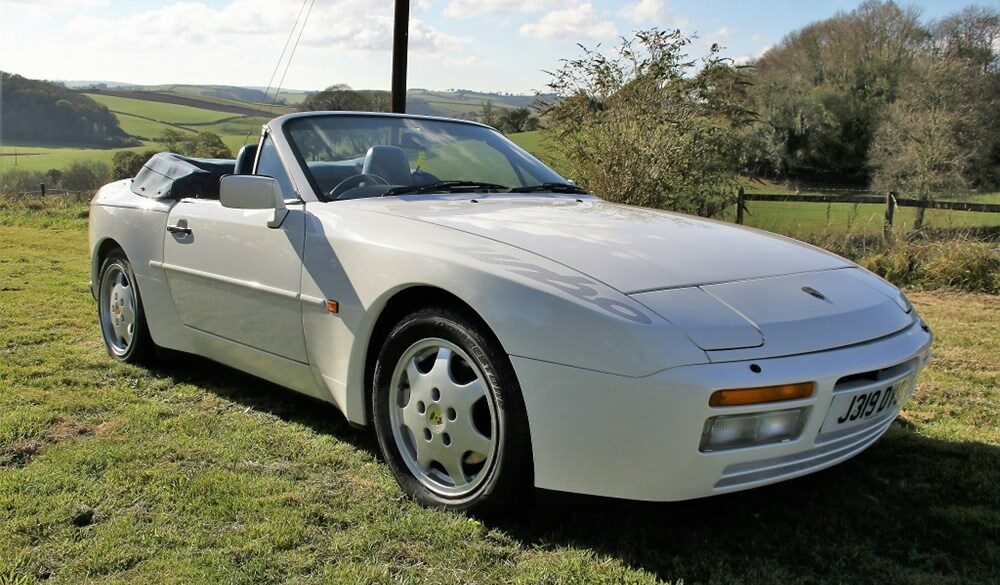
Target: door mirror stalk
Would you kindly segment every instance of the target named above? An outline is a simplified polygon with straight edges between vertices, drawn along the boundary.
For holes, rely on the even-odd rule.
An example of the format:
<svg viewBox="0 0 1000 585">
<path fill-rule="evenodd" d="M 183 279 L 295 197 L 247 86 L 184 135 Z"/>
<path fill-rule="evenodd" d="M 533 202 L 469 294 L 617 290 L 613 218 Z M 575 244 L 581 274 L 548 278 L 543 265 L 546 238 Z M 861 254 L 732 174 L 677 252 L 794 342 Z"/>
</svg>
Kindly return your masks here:
<svg viewBox="0 0 1000 585">
<path fill-rule="evenodd" d="M 220 180 L 220 201 L 223 207 L 235 209 L 273 209 L 274 213 L 271 219 L 267 221 L 267 226 L 273 229 L 280 228 L 288 213 L 278 181 L 271 177 L 252 175 L 227 175 Z"/>
</svg>

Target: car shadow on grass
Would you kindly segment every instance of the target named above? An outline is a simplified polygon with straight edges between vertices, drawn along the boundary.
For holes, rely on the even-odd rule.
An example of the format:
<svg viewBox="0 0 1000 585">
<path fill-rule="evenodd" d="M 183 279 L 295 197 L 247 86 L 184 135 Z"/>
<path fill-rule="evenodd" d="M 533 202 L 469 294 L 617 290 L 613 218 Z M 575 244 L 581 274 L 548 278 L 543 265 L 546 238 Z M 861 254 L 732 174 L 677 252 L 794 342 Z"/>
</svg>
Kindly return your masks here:
<svg viewBox="0 0 1000 585">
<path fill-rule="evenodd" d="M 997 583 L 1000 545 L 1000 448 L 982 443 L 938 441 L 916 434 L 909 423 L 900 419 L 880 441 L 854 459 L 815 474 L 758 489 L 680 503 L 655 504 L 596 499 L 564 498 L 548 493 L 527 517 L 499 521 L 494 524 L 529 547 L 584 547 L 667 580 L 683 579 L 685 583 L 734 582 L 800 583 L 974 582 Z"/>
<path fill-rule="evenodd" d="M 542 492 L 536 502 L 502 517 L 483 519 L 485 526 L 504 532 L 526 550 L 584 549 L 665 580 L 682 580 L 686 583 L 885 583 L 890 582 L 997 583 L 1000 547 L 1000 448 L 980 443 L 943 441 L 920 436 L 909 422 L 900 419 L 877 444 L 851 460 L 815 474 L 758 489 L 680 503 L 643 503 Z M 290 391 L 200 357 L 186 356 L 171 359 L 156 370 L 180 383 L 191 383 L 238 404 L 343 440 L 381 460 L 374 434 L 353 429 L 335 406 Z"/>
<path fill-rule="evenodd" d="M 196 355 L 167 351 L 153 368 L 159 374 L 170 378 L 177 383 L 190 383 L 244 407 L 304 426 L 317 433 L 329 435 L 346 442 L 376 457 L 382 458 L 374 434 L 353 428 L 340 410 L 331 404 L 271 383 L 251 375 Z"/>
</svg>

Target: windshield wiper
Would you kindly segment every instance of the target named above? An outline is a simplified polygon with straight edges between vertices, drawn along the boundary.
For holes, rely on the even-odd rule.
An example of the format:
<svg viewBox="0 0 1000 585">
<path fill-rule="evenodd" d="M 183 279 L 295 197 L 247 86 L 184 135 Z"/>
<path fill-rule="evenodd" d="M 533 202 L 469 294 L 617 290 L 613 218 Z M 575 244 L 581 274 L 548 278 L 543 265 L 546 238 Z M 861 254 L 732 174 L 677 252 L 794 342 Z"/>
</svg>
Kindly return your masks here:
<svg viewBox="0 0 1000 585">
<path fill-rule="evenodd" d="M 406 194 L 428 193 L 439 192 L 466 192 L 472 190 L 489 191 L 506 190 L 507 186 L 486 182 L 464 181 L 455 180 L 451 181 L 441 181 L 429 184 L 408 186 L 395 187 L 386 191 L 382 196 L 390 196 Z"/>
<path fill-rule="evenodd" d="M 550 183 L 552 182 L 513 188 L 508 191 L 511 193 L 550 192 L 556 193 L 579 194 L 590 194 L 587 191 L 575 185 L 567 183 Z"/>
</svg>

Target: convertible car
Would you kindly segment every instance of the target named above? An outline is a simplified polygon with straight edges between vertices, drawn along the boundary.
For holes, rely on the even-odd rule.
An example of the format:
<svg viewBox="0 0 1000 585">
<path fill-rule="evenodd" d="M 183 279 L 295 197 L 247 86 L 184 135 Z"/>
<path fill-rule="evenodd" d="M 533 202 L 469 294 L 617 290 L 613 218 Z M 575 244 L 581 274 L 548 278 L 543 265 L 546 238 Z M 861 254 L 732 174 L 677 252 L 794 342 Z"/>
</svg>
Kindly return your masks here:
<svg viewBox="0 0 1000 585">
<path fill-rule="evenodd" d="M 575 186 L 494 130 L 476 123 L 416 116 L 340 112 L 287 115 L 267 123 L 258 144 L 243 148 L 235 160 L 197 160 L 170 154 L 156 155 L 135 178 L 106 185 L 89 208 L 93 287 L 105 346 L 113 359 L 138 363 L 153 359 L 161 348 L 200 355 L 335 405 L 354 426 L 373 428 L 389 466 L 405 492 L 428 506 L 488 512 L 517 504 L 535 488 L 655 502 L 690 499 L 765 485 L 827 468 L 874 444 L 896 417 L 930 357 L 931 332 L 897 288 L 843 258 L 783 237 L 718 221 L 609 203 Z"/>
</svg>

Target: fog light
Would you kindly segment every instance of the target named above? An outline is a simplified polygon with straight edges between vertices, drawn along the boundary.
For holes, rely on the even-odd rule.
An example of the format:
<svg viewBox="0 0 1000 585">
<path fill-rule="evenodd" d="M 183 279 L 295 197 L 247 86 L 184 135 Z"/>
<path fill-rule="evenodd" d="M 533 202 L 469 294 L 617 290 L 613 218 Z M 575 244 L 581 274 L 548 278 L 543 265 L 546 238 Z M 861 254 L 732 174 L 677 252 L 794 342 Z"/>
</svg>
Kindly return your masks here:
<svg viewBox="0 0 1000 585">
<path fill-rule="evenodd" d="M 805 418 L 805 408 L 738 415 L 713 417 L 707 420 L 701 442 L 700 451 L 707 452 L 788 441 L 797 437 L 801 431 Z"/>
</svg>

